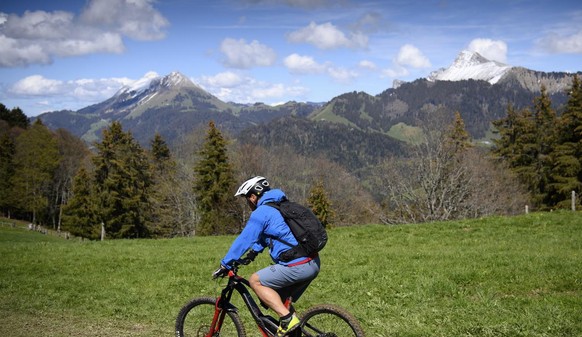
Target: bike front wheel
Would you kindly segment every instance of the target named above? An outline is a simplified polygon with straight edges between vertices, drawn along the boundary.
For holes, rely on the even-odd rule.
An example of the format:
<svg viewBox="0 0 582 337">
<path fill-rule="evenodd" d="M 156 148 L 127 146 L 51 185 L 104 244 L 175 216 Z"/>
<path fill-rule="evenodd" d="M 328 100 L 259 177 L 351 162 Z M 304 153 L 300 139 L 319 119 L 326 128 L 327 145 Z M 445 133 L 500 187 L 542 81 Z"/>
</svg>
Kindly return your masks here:
<svg viewBox="0 0 582 337">
<path fill-rule="evenodd" d="M 301 319 L 301 335 L 307 337 L 365 337 L 364 333 L 357 319 L 344 309 L 334 305 L 327 305 L 318 305 L 311 308 L 304 312 Z"/>
<path fill-rule="evenodd" d="M 209 335 L 216 309 L 216 299 L 209 297 L 195 298 L 185 305 L 180 311 L 177 317 L 175 327 L 175 333 L 176 337 L 204 337 Z M 246 335 L 241 319 L 236 312 L 230 311 L 226 311 L 223 322 L 218 335 L 222 337 L 245 337 Z"/>
</svg>

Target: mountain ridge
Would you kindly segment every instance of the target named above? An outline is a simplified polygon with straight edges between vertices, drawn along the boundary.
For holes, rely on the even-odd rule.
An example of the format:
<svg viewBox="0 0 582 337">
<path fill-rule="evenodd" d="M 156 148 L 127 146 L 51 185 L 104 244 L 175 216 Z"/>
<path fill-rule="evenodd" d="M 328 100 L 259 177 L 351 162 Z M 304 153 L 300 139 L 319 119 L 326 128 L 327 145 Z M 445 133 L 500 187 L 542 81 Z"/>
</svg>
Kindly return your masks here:
<svg viewBox="0 0 582 337">
<path fill-rule="evenodd" d="M 531 106 L 533 99 L 543 84 L 547 88 L 555 108 L 559 109 L 567 97 L 565 91 L 571 82 L 572 73 L 544 73 L 489 60 L 477 53 L 462 51 L 449 68 L 443 68 L 433 72 L 426 78 L 421 78 L 411 82 L 400 82 L 398 87 L 390 88 L 375 96 L 362 92 L 347 92 L 322 103 L 289 102 L 276 106 L 269 106 L 263 103 L 243 104 L 222 101 L 205 90 L 177 71 L 161 77 L 153 72 L 131 86 L 121 88 L 116 94 L 104 101 L 76 111 L 65 110 L 46 113 L 38 116 L 51 129 L 64 128 L 88 142 L 100 140 L 101 130 L 115 120 L 120 121 L 125 129 L 129 130 L 141 144 L 147 145 L 157 131 L 171 144 L 177 142 L 183 136 L 213 120 L 217 126 L 234 137 L 247 128 L 267 123 L 282 117 L 291 116 L 305 117 L 312 121 L 341 124 L 366 132 L 389 134 L 391 127 L 399 123 L 413 126 L 429 114 L 439 109 L 460 112 L 472 137 L 481 138 L 489 131 L 491 122 L 504 116 L 508 104 L 515 104 L 517 108 Z M 330 127 L 328 132 L 341 132 L 339 128 Z M 291 118 L 287 123 L 297 123 Z"/>
<path fill-rule="evenodd" d="M 488 59 L 476 52 L 472 52 L 464 49 L 457 57 L 451 66 L 447 68 L 442 68 L 436 71 L 431 72 L 427 78 L 428 81 L 446 80 L 453 81 L 473 79 L 474 80 L 484 80 L 492 84 L 497 83 L 509 71 L 514 67 L 503 63 Z"/>
</svg>

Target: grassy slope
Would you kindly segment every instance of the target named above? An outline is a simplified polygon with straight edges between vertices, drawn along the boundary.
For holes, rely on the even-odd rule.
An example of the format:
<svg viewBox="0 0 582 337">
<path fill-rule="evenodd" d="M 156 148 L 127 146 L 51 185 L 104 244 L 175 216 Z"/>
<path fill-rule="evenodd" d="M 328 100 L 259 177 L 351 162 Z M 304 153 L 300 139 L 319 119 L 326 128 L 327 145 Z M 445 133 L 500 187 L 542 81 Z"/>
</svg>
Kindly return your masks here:
<svg viewBox="0 0 582 337">
<path fill-rule="evenodd" d="M 377 225 L 335 229 L 330 232 L 330 242 L 322 254 L 322 272 L 297 306 L 299 311 L 317 303 L 330 302 L 346 307 L 359 318 L 369 336 L 581 336 L 582 332 L 582 217 L 579 212 L 556 212 L 515 217 L 389 227 Z M 169 336 L 173 334 L 173 321 L 180 307 L 191 297 L 217 294 L 221 287 L 209 277 L 234 237 L 214 237 L 187 239 L 89 242 L 69 241 L 0 225 L 0 336 Z M 242 274 L 269 263 L 265 253 Z M 254 325 L 247 320 L 247 332 L 254 332 Z"/>
</svg>

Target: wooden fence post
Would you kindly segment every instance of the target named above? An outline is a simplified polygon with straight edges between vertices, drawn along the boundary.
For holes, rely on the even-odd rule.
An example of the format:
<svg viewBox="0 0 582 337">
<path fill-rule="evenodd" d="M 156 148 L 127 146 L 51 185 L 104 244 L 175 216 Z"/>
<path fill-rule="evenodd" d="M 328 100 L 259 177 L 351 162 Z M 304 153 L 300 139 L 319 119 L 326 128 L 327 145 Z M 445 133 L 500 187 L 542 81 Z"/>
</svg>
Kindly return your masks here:
<svg viewBox="0 0 582 337">
<path fill-rule="evenodd" d="M 528 205 L 525 205 L 525 214 L 528 214 L 529 212 L 529 210 Z"/>
<path fill-rule="evenodd" d="M 105 227 L 103 221 L 101 224 L 101 241 L 103 241 L 105 237 Z"/>
<path fill-rule="evenodd" d="M 574 191 L 572 191 L 571 196 L 571 207 L 572 211 L 576 211 L 576 192 Z"/>
</svg>

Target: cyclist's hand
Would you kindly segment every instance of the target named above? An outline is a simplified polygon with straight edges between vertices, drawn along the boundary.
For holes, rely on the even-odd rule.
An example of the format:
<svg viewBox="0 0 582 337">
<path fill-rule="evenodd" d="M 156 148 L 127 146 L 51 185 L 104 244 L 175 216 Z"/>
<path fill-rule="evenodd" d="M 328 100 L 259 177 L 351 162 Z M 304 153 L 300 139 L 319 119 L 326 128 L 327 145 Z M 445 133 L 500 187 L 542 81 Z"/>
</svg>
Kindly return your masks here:
<svg viewBox="0 0 582 337">
<path fill-rule="evenodd" d="M 214 271 L 212 275 L 213 279 L 215 279 L 219 277 L 223 277 L 227 275 L 228 274 L 228 270 L 225 266 L 221 265 L 216 271 Z"/>
<path fill-rule="evenodd" d="M 250 250 L 245 257 L 240 260 L 240 263 L 244 265 L 247 265 L 251 263 L 255 259 L 258 254 L 256 251 L 252 250 Z"/>
</svg>

